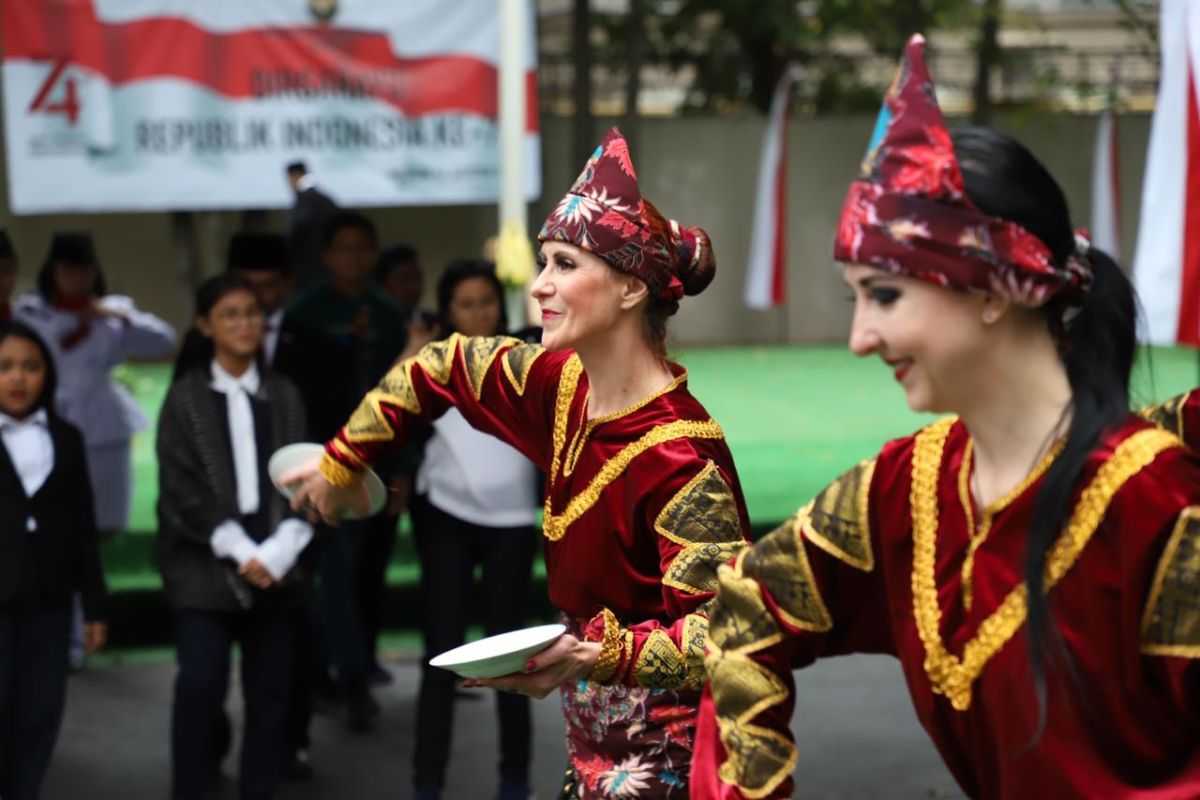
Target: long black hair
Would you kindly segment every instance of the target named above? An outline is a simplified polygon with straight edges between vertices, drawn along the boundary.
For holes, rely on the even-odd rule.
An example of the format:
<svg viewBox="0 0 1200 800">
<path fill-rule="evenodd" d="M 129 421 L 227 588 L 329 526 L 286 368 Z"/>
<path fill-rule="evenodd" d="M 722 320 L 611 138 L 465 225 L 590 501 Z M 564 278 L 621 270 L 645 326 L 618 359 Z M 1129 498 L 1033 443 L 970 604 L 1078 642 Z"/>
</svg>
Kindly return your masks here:
<svg viewBox="0 0 1200 800">
<path fill-rule="evenodd" d="M 1079 312 L 1064 323 L 1064 306 L 1051 302 L 1045 309 L 1047 324 L 1057 339 L 1072 393 L 1071 419 L 1063 450 L 1046 473 L 1036 504 L 1028 539 L 1025 576 L 1028 593 L 1027 640 L 1039 711 L 1035 741 L 1045 726 L 1046 696 L 1045 656 L 1066 652 L 1045 595 L 1044 571 L 1048 553 L 1066 523 L 1087 458 L 1104 434 L 1125 421 L 1130 409 L 1129 382 L 1136 350 L 1136 297 L 1131 283 L 1112 256 L 1092 246 L 1083 254 L 1095 272 L 1090 292 Z M 1036 235 L 1051 249 L 1055 263 L 1061 266 L 1077 249 L 1067 202 L 1059 185 L 1027 149 L 1011 138 L 989 128 L 970 127 L 955 131 L 951 137 L 963 172 L 967 193 L 983 212 L 1017 223 Z"/>
<path fill-rule="evenodd" d="M 57 371 L 54 359 L 47 344 L 35 330 L 19 321 L 6 320 L 0 322 L 0 342 L 9 337 L 13 337 L 25 340 L 33 344 L 38 350 L 44 363 L 45 375 L 42 389 L 30 408 L 31 412 L 44 408 L 49 416 L 56 416 L 55 398 L 57 387 Z"/>
<path fill-rule="evenodd" d="M 439 279 L 437 286 L 438 313 L 442 324 L 442 333 L 447 336 L 454 332 L 449 315 L 451 303 L 456 289 L 464 281 L 474 278 L 482 278 L 491 284 L 495 291 L 500 311 L 498 333 L 504 333 L 509 329 L 505 305 L 505 297 L 503 287 L 496 274 L 494 264 L 488 260 L 459 258 L 448 262 Z"/>
<path fill-rule="evenodd" d="M 246 291 L 257 298 L 253 286 L 243 278 L 233 272 L 226 272 L 205 280 L 198 288 L 195 295 L 195 318 L 208 317 L 215 305 L 228 294 L 239 291 Z M 215 355 L 215 349 L 212 339 L 202 334 L 194 324 L 186 333 L 179 353 L 175 361 L 172 379 L 173 383 L 192 370 L 200 368 L 209 369 Z"/>
</svg>

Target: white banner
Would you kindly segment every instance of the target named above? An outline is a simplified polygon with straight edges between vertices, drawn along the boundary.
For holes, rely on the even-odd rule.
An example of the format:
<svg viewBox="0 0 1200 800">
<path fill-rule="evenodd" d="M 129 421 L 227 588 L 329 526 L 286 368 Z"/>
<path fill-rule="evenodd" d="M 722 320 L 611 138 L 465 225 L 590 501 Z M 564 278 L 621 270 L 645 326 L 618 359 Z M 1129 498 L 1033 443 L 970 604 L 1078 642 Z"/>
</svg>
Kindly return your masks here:
<svg viewBox="0 0 1200 800">
<path fill-rule="evenodd" d="M 87 212 L 278 208 L 293 202 L 283 171 L 288 162 L 304 160 L 324 190 L 343 206 L 493 203 L 499 195 L 498 73 L 500 24 L 497 0 L 246 0 L 211 2 L 188 0 L 0 0 L 0 35 L 3 41 L 3 102 L 11 208 L 14 213 Z M 540 192 L 540 144 L 536 108 L 536 65 L 533 8 L 529 3 L 526 43 L 525 195 L 533 201 Z"/>
</svg>

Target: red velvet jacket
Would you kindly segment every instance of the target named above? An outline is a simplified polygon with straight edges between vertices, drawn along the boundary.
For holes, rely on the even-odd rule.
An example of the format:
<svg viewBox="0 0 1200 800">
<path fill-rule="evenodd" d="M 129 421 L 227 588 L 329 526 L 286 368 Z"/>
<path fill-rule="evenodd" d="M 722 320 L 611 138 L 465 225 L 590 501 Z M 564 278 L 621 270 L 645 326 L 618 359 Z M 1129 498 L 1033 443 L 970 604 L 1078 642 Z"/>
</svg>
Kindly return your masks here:
<svg viewBox="0 0 1200 800">
<path fill-rule="evenodd" d="M 327 447 L 321 471 L 335 484 L 348 485 L 373 458 L 400 445 L 417 420 L 430 421 L 454 405 L 472 425 L 511 444 L 542 468 L 548 476 L 544 519 L 545 553 L 551 601 L 605 647 L 592 676 L 595 681 L 667 688 L 698 688 L 705 682 L 703 657 L 707 625 L 704 607 L 716 586 L 716 570 L 745 547 L 749 522 L 733 462 L 720 428 L 686 389 L 686 373 L 675 365 L 677 379 L 660 393 L 614 415 L 587 420 L 588 381 L 578 357 L 570 351 L 553 352 L 509 338 L 468 338 L 457 336 L 433 344 L 391 370 Z"/>
<path fill-rule="evenodd" d="M 988 509 L 977 509 L 969 490 L 972 444 L 964 425 L 947 419 L 890 445 L 840 478 L 786 524 L 723 567 L 710 623 L 710 689 L 703 702 L 691 783 L 694 798 L 790 797 L 797 754 L 789 729 L 793 705 L 792 671 L 824 656 L 861 652 L 894 654 L 901 663 L 918 717 L 966 794 L 976 798 L 1192 798 L 1200 796 L 1200 462 L 1178 438 L 1131 415 L 1123 428 L 1104 439 L 1088 459 L 1070 521 L 1047 559 L 1047 586 L 1052 617 L 1062 636 L 1075 678 L 1060 667 L 1047 666 L 1048 697 L 1044 733 L 1030 746 L 1039 716 L 1027 651 L 1023 565 L 1028 530 L 1042 476 L 1054 453 L 1016 490 Z"/>
</svg>

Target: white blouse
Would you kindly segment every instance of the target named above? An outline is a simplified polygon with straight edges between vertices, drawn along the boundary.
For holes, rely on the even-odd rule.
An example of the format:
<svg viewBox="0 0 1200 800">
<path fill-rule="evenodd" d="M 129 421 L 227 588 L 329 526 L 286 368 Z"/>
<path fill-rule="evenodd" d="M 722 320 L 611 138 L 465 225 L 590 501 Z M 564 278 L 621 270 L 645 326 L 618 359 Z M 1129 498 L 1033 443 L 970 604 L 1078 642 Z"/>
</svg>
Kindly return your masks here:
<svg viewBox="0 0 1200 800">
<path fill-rule="evenodd" d="M 535 494 L 537 476 L 536 467 L 515 449 L 496 438 L 473 428 L 457 409 L 451 409 L 434 423 L 435 434 L 426 446 L 424 459 L 418 472 L 416 485 L 418 493 L 428 495 L 429 502 L 442 511 L 470 523 L 486 527 L 516 527 L 534 524 L 537 507 Z"/>
</svg>

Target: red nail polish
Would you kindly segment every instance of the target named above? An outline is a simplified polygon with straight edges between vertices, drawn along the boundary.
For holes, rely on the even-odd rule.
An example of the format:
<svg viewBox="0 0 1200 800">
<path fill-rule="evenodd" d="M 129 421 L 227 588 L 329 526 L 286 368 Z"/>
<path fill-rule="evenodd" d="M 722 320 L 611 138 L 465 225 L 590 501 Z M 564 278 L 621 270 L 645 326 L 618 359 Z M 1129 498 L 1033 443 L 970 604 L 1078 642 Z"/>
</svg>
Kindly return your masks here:
<svg viewBox="0 0 1200 800">
<path fill-rule="evenodd" d="M 525 667 L 527 672 L 531 672 L 535 670 L 536 666 L 536 662 L 531 659 L 527 661 Z"/>
</svg>

